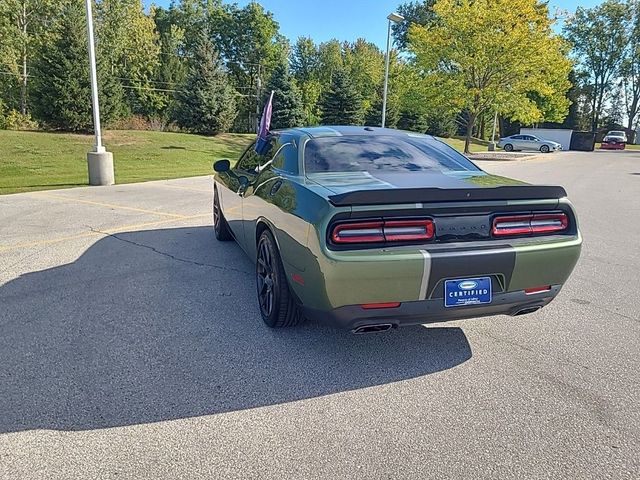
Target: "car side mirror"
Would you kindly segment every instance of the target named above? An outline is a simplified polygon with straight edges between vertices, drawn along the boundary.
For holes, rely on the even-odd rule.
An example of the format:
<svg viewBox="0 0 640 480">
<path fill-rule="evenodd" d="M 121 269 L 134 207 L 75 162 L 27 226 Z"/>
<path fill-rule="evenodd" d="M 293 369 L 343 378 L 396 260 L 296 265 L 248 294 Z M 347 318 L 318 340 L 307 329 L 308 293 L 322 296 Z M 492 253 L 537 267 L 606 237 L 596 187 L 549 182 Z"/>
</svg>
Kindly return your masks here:
<svg viewBox="0 0 640 480">
<path fill-rule="evenodd" d="M 214 162 L 213 166 L 213 170 L 219 173 L 225 172 L 230 170 L 230 161 L 227 159 L 222 159 L 215 162 Z"/>
</svg>

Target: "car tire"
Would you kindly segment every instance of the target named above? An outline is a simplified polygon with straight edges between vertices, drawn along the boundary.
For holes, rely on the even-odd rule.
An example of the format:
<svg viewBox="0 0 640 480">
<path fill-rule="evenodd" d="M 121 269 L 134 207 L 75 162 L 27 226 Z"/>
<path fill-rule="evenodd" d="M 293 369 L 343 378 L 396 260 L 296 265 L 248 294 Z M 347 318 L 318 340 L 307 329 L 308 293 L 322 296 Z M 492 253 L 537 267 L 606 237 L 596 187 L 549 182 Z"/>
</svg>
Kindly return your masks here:
<svg viewBox="0 0 640 480">
<path fill-rule="evenodd" d="M 256 283 L 260 313 L 265 324 L 272 328 L 290 327 L 298 324 L 303 318 L 302 311 L 290 289 L 279 252 L 274 238 L 269 230 L 264 230 L 258 239 L 256 266 Z"/>
<path fill-rule="evenodd" d="M 508 143 L 504 145 L 503 149 L 507 152 L 512 152 L 514 149 L 512 144 L 508 144 Z"/>
<path fill-rule="evenodd" d="M 218 241 L 228 241 L 233 239 L 232 235 L 227 222 L 222 212 L 219 201 L 218 193 L 216 188 L 214 191 L 213 210 L 213 220 L 214 230 L 215 236 Z"/>
<path fill-rule="evenodd" d="M 543 153 L 549 153 L 550 149 L 549 146 L 545 145 L 542 145 L 540 148 L 540 152 Z"/>
</svg>

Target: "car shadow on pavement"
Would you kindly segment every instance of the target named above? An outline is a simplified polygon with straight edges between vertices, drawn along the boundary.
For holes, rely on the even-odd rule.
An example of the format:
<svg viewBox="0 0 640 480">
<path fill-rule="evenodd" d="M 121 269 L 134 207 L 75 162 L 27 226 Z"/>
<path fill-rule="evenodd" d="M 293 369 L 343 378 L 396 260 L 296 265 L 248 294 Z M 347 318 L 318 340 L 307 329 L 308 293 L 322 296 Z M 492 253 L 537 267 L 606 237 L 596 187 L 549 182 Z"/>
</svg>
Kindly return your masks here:
<svg viewBox="0 0 640 480">
<path fill-rule="evenodd" d="M 263 325 L 257 308 L 252 264 L 234 242 L 217 243 L 209 226 L 120 233 L 100 239 L 70 264 L 20 276 L 0 288 L 0 433 L 37 429 L 82 430 L 138 424 L 206 415 L 283 403 L 410 379 L 452 368 L 471 358 L 472 352 L 462 329 L 452 327 L 408 327 L 391 332 L 359 336 L 310 322 L 291 329 L 272 330 Z"/>
</svg>

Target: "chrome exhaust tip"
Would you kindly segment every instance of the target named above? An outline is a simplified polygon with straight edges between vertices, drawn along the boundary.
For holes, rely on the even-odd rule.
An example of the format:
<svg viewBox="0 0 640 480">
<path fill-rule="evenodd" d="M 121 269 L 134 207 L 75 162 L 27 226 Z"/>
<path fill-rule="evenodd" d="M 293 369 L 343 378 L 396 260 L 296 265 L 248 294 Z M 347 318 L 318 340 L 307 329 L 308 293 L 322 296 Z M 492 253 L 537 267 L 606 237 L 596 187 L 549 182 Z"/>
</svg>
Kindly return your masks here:
<svg viewBox="0 0 640 480">
<path fill-rule="evenodd" d="M 355 334 L 360 334 L 371 333 L 382 332 L 390 330 L 394 326 L 391 324 L 374 324 L 372 325 L 364 325 L 356 328 L 351 331 Z"/>
<path fill-rule="evenodd" d="M 530 307 L 526 307 L 517 311 L 513 314 L 513 316 L 517 316 L 522 315 L 533 313 L 541 309 L 543 307 L 541 306 L 532 306 Z"/>
</svg>

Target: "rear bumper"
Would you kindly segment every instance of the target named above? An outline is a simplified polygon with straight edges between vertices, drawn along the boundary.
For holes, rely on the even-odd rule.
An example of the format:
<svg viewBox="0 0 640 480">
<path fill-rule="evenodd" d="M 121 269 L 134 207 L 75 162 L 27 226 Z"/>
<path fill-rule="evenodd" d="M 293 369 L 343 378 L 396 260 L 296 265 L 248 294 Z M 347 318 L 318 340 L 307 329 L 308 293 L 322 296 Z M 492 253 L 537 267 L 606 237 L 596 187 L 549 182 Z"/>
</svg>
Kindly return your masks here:
<svg viewBox="0 0 640 480">
<path fill-rule="evenodd" d="M 534 309 L 544 307 L 554 299 L 561 289 L 561 285 L 555 285 L 547 292 L 528 295 L 521 291 L 495 294 L 490 304 L 465 307 L 445 307 L 443 298 L 435 299 L 405 302 L 401 303 L 397 308 L 364 309 L 358 305 L 349 305 L 326 311 L 305 308 L 305 315 L 309 318 L 341 328 L 353 330 L 363 326 L 370 325 L 390 324 L 394 327 L 448 321 L 497 315 L 515 315 L 526 309 Z"/>
<path fill-rule="evenodd" d="M 601 149 L 612 150 L 624 150 L 627 144 L 623 143 L 602 143 L 600 147 Z"/>
</svg>

